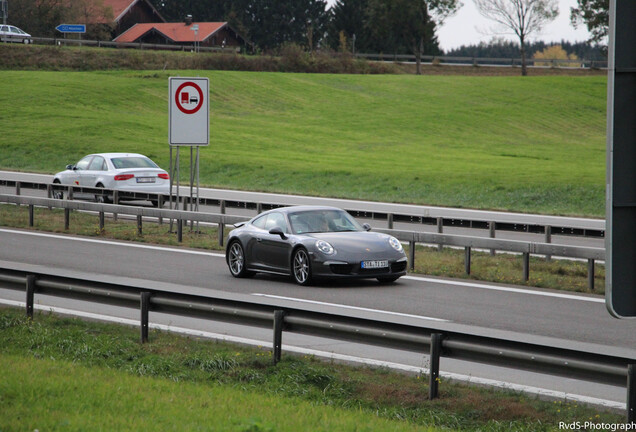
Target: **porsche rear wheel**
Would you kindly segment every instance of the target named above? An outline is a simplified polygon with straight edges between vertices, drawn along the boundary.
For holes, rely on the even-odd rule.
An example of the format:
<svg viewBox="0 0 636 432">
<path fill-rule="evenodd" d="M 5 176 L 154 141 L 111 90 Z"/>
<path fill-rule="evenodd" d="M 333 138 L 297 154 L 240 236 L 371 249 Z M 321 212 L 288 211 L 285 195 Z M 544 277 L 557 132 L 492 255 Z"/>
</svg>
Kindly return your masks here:
<svg viewBox="0 0 636 432">
<path fill-rule="evenodd" d="M 253 276 L 255 272 L 248 271 L 246 268 L 246 263 L 245 254 L 242 246 L 239 241 L 234 241 L 228 248 L 227 264 L 231 274 L 237 278 L 244 278 Z"/>
</svg>

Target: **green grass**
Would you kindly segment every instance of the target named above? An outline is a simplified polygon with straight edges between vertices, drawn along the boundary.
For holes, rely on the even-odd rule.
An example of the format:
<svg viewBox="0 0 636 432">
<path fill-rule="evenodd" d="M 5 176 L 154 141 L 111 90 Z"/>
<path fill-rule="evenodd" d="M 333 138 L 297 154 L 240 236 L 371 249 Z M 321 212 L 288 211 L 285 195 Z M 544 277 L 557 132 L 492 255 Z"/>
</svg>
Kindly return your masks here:
<svg viewBox="0 0 636 432">
<path fill-rule="evenodd" d="M 278 366 L 272 366 L 270 351 L 183 337 L 165 332 L 151 331 L 150 342 L 141 346 L 137 329 L 37 313 L 34 320 L 26 319 L 23 310 L 0 308 L 0 431 L 41 431 L 130 430 L 140 431 L 189 430 L 242 431 L 406 431 L 417 430 L 534 431 L 557 430 L 559 422 L 588 421 L 618 423 L 624 416 L 570 402 L 547 402 L 512 392 L 466 386 L 441 380 L 439 400 L 427 401 L 427 377 L 394 373 L 385 369 L 339 365 L 307 357 L 284 355 Z"/>
<path fill-rule="evenodd" d="M 133 151 L 147 154 L 165 168 L 168 164 L 168 76 L 204 76 L 210 78 L 211 100 L 210 146 L 201 150 L 201 182 L 206 186 L 408 203 L 598 217 L 604 216 L 606 78 L 602 76 L 552 76 L 530 77 L 295 74 L 180 70 L 176 71 L 55 72 L 3 71 L 0 83 L 0 103 L 8 108 L 1 111 L 0 169 L 54 173 L 88 153 L 107 151 Z"/>
<path fill-rule="evenodd" d="M 468 278 L 477 280 L 578 292 L 590 293 L 587 278 L 587 263 L 578 261 L 560 260 L 556 259 L 549 261 L 541 257 L 530 257 L 530 277 L 528 281 L 523 281 L 523 265 L 521 256 L 501 253 L 494 257 L 488 253 L 472 252 L 471 259 L 471 275 L 465 274 L 464 251 L 445 247 L 440 253 L 436 248 L 419 246 L 416 249 L 415 264 L 415 273 L 454 278 Z M 174 232 L 170 234 L 167 220 L 162 226 L 155 223 L 143 223 L 142 235 L 138 234 L 136 223 L 129 220 L 120 219 L 116 222 L 106 218 L 104 231 L 100 231 L 97 216 L 71 211 L 68 231 L 64 229 L 64 216 L 62 210 L 50 210 L 42 208 L 34 208 L 34 229 L 52 232 L 57 232 L 130 241 L 213 250 L 225 250 L 218 243 L 218 231 L 216 227 L 200 226 L 198 232 L 190 226 L 183 229 L 183 242 L 179 243 Z M 0 226 L 4 226 L 28 229 L 28 206 L 0 205 Z M 605 286 L 605 265 L 595 264 L 595 294 L 604 294 Z M 228 235 L 231 226 L 226 228 L 224 238 Z"/>
</svg>

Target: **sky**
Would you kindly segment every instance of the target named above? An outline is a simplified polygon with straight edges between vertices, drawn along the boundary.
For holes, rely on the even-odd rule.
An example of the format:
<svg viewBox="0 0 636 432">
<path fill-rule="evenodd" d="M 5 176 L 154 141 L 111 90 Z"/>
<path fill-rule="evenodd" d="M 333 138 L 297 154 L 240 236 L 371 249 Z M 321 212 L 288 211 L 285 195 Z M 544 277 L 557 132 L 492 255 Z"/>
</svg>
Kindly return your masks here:
<svg viewBox="0 0 636 432">
<path fill-rule="evenodd" d="M 495 36 L 499 36 L 518 42 L 518 38 L 508 30 L 502 30 L 494 21 L 486 19 L 479 14 L 472 0 L 461 0 L 463 5 L 454 16 L 447 18 L 442 26 L 438 28 L 437 34 L 441 49 L 447 51 L 466 45 L 477 44 L 490 41 Z M 559 42 L 563 40 L 573 42 L 589 40 L 590 36 L 584 24 L 575 29 L 570 23 L 570 8 L 576 5 L 576 0 L 558 0 L 559 8 L 559 16 L 551 23 L 545 26 L 541 33 L 531 35 L 529 42 L 540 40 L 547 42 Z M 336 0 L 328 0 L 329 5 L 333 4 Z"/>
</svg>

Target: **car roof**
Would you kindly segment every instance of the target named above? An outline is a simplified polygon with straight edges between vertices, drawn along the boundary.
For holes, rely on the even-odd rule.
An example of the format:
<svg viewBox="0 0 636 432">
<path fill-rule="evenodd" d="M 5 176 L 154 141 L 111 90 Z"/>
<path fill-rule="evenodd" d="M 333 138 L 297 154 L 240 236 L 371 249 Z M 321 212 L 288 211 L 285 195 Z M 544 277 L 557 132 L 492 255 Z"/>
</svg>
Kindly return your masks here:
<svg viewBox="0 0 636 432">
<path fill-rule="evenodd" d="M 148 157 L 146 156 L 141 154 L 135 153 L 98 153 L 94 154 L 87 155 L 89 156 L 101 156 L 106 158 L 121 157 Z"/>
<path fill-rule="evenodd" d="M 292 206 L 276 208 L 262 213 L 262 214 L 276 211 L 288 214 L 293 213 L 307 211 L 317 211 L 324 210 L 328 211 L 329 210 L 342 211 L 342 209 L 340 208 L 329 206 L 322 206 L 305 205 L 301 206 Z"/>
</svg>

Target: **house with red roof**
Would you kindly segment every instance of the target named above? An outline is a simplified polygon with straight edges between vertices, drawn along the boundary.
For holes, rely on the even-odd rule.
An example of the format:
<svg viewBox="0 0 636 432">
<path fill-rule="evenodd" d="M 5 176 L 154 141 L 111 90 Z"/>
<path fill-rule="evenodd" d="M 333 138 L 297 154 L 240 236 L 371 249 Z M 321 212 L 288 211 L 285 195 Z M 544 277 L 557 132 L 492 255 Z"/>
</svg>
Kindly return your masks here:
<svg viewBox="0 0 636 432">
<path fill-rule="evenodd" d="M 231 48 L 247 47 L 251 45 L 226 22 L 194 22 L 188 17 L 185 22 L 177 23 L 138 23 L 114 39 L 115 42 L 124 43 L 138 43 L 180 45 L 192 45 L 196 42 L 199 46 Z"/>
<path fill-rule="evenodd" d="M 153 23 L 166 21 L 150 2 L 149 0 L 103 0 L 99 3 L 91 4 L 90 6 L 82 9 L 80 21 L 87 24 L 87 32 L 90 37 L 111 39 L 127 30 L 131 27 L 138 23 Z M 70 3 L 73 0 L 65 0 Z"/>
<path fill-rule="evenodd" d="M 103 4 L 107 9 L 112 10 L 112 17 L 114 18 L 115 28 L 114 34 L 119 35 L 136 24 L 141 23 L 158 23 L 166 21 L 148 0 L 103 0 Z M 101 21 L 95 21 L 106 25 L 108 22 L 103 16 Z"/>
</svg>

